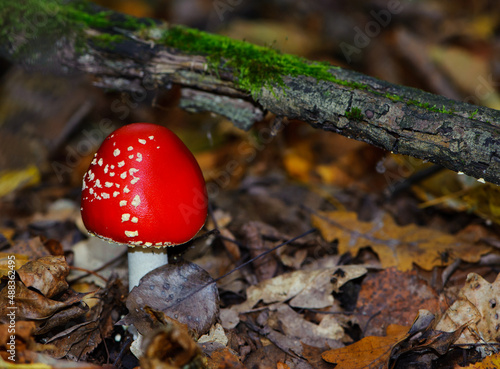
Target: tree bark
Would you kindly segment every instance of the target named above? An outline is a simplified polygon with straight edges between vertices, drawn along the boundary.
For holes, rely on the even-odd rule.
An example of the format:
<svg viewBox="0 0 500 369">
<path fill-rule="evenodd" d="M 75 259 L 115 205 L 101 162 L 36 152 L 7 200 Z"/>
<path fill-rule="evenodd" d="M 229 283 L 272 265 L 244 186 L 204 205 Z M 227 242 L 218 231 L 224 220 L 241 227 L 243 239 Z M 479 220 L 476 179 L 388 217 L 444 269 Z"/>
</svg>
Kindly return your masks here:
<svg viewBox="0 0 500 369">
<path fill-rule="evenodd" d="M 208 55 L 192 55 L 160 42 L 154 35 L 168 29 L 170 25 L 155 21 L 155 25 L 145 30 L 134 31 L 118 25 L 98 28 L 86 24 L 83 29 L 83 36 L 64 34 L 54 41 L 59 47 L 50 54 L 50 64 L 59 66 L 58 70 L 67 73 L 78 71 L 92 76 L 94 84 L 99 87 L 139 94 L 152 89 L 168 89 L 173 84 L 179 84 L 183 89 L 180 106 L 191 111 L 212 111 L 227 117 L 242 129 L 248 129 L 268 111 L 278 116 L 304 121 L 316 128 L 336 133 L 369 143 L 392 152 L 417 157 L 495 184 L 500 184 L 500 111 L 452 100 L 411 88 L 392 84 L 359 73 L 331 66 L 329 72 L 332 78 L 325 80 L 306 75 L 280 76 L 280 81 L 272 80 L 256 91 L 242 88 L 235 68 L 222 65 L 214 71 Z M 0 53 L 15 63 L 22 63 L 15 42 L 0 37 Z M 120 36 L 119 41 L 105 45 L 96 43 L 92 36 L 103 35 Z M 117 14 L 114 22 L 121 22 Z M 48 58 L 41 58 L 46 66 Z M 38 67 L 36 61 L 30 67 Z"/>
</svg>

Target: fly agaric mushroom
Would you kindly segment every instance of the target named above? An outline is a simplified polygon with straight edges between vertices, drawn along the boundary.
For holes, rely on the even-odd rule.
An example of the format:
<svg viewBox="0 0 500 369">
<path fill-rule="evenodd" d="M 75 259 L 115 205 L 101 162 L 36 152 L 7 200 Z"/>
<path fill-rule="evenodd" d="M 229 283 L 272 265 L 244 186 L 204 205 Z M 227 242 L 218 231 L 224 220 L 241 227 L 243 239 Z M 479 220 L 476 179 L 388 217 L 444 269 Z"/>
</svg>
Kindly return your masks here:
<svg viewBox="0 0 500 369">
<path fill-rule="evenodd" d="M 150 271 L 168 263 L 166 247 L 185 243 L 193 238 L 205 223 L 208 203 L 205 182 L 200 168 L 194 156 L 179 138 L 167 128 L 149 123 L 134 123 L 117 129 L 106 138 L 96 153 L 83 179 L 81 210 L 83 222 L 89 232 L 110 242 L 128 245 L 129 279 L 129 290 L 138 285 L 141 278 Z"/>
</svg>

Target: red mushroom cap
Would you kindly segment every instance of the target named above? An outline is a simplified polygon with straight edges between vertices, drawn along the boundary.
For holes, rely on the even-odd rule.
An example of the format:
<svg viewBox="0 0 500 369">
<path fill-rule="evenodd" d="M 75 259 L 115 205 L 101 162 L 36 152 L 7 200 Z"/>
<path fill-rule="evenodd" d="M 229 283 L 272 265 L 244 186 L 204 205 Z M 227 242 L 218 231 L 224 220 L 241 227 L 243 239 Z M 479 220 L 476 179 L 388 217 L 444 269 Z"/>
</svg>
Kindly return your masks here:
<svg viewBox="0 0 500 369">
<path fill-rule="evenodd" d="M 147 123 L 134 123 L 118 129 L 106 138 L 97 152 L 83 180 L 81 207 L 82 219 L 88 231 L 109 241 L 147 247 L 153 246 L 157 247 L 181 244 L 190 240 L 201 229 L 206 219 L 208 202 L 204 178 L 197 162 L 193 155 L 180 139 L 171 131 L 164 127 Z"/>
</svg>

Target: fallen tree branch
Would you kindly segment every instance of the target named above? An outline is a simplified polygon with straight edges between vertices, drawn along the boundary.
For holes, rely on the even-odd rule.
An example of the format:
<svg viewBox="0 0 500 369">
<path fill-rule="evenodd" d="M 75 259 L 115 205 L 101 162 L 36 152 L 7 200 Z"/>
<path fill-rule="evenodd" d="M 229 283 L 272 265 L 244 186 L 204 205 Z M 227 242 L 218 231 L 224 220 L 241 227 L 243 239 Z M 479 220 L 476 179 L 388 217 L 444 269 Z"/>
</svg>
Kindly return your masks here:
<svg viewBox="0 0 500 369">
<path fill-rule="evenodd" d="M 248 43 L 147 19 L 138 19 L 102 9 L 85 2 L 78 2 L 62 5 L 53 0 L 46 0 L 44 4 L 53 4 L 51 11 L 55 14 L 51 21 L 64 25 L 69 32 L 38 30 L 37 39 L 49 40 L 53 47 L 37 58 L 30 57 L 30 67 L 45 66 L 48 60 L 65 72 L 79 71 L 91 75 L 95 85 L 103 88 L 138 93 L 147 89 L 165 89 L 176 83 L 185 89 L 182 95 L 181 106 L 192 111 L 211 111 L 226 116 L 242 129 L 249 129 L 254 122 L 262 119 L 264 112 L 269 111 L 277 115 L 304 121 L 315 127 L 366 142 L 393 152 L 417 157 L 495 184 L 500 184 L 500 111 L 448 99 L 415 89 L 392 84 L 348 70 L 313 62 Z M 0 34 L 0 53 L 12 61 L 20 63 L 26 60 L 26 50 L 34 44 L 13 22 L 7 22 Z M 22 11 L 21 5 L 10 3 L 3 8 L 11 14 Z M 30 0 L 26 6 L 37 6 L 43 11 L 40 0 Z"/>
</svg>

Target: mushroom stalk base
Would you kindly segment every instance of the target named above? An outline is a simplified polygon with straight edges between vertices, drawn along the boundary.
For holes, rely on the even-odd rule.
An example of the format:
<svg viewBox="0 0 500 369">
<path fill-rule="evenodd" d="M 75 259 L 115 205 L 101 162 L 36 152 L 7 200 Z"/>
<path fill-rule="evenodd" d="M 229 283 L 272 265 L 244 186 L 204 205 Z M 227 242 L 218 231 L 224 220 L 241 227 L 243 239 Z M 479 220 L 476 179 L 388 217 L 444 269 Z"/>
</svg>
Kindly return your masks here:
<svg viewBox="0 0 500 369">
<path fill-rule="evenodd" d="M 153 247 L 149 248 L 135 247 L 133 248 L 129 247 L 128 252 L 129 282 L 129 291 L 139 284 L 140 279 L 149 272 L 161 266 L 168 264 L 168 254 L 166 248 L 155 248 Z"/>
</svg>

